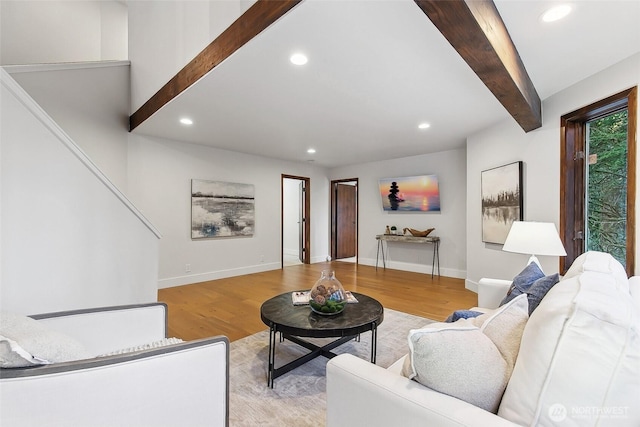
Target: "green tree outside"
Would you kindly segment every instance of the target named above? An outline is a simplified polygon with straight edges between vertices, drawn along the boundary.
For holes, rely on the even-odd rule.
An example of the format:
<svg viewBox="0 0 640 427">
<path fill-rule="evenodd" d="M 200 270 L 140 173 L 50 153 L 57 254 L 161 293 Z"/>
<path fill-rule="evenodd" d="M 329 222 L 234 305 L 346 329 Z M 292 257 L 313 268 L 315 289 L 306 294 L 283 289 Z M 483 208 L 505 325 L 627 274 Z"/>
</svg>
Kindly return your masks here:
<svg viewBox="0 0 640 427">
<path fill-rule="evenodd" d="M 595 250 L 609 253 L 626 266 L 627 162 L 627 123 L 628 113 L 626 109 L 592 121 L 587 124 L 588 132 L 587 216 L 586 245 L 586 250 Z"/>
</svg>

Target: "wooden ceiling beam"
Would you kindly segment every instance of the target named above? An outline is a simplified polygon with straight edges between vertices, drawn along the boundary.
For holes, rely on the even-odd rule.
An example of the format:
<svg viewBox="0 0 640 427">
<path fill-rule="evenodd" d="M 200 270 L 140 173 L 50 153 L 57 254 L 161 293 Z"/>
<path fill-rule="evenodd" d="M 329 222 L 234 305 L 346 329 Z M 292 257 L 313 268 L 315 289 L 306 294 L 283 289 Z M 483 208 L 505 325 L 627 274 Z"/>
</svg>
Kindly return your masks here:
<svg viewBox="0 0 640 427">
<path fill-rule="evenodd" d="M 540 127 L 542 123 L 541 102 L 506 28 L 492 0 L 414 0 L 417 4 L 522 128 L 527 132 Z M 239 18 L 202 51 L 135 112 L 129 118 L 130 130 L 134 129 L 165 105 L 201 78 L 303 0 L 258 0 Z"/>
<path fill-rule="evenodd" d="M 302 1 L 303 0 L 259 0 L 253 5 L 181 70 L 168 82 L 135 112 L 129 117 L 129 125 L 130 131 L 134 129 L 165 105 L 221 63 L 248 42 Z"/>
<path fill-rule="evenodd" d="M 541 101 L 496 7 L 492 0 L 413 0 L 421 9 L 473 70 L 526 133 L 542 126 Z"/>
</svg>

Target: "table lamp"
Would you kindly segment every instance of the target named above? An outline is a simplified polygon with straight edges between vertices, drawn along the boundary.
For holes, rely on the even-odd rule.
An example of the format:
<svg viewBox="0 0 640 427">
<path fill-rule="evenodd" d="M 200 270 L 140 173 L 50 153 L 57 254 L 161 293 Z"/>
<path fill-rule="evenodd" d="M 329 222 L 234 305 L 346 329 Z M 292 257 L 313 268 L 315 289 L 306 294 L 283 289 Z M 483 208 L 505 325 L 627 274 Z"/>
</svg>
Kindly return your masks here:
<svg viewBox="0 0 640 427">
<path fill-rule="evenodd" d="M 526 254 L 532 255 L 527 263 L 535 262 L 539 267 L 540 265 L 536 255 L 553 256 L 565 256 L 567 255 L 554 223 L 536 222 L 514 221 L 503 246 L 503 251 Z"/>
</svg>

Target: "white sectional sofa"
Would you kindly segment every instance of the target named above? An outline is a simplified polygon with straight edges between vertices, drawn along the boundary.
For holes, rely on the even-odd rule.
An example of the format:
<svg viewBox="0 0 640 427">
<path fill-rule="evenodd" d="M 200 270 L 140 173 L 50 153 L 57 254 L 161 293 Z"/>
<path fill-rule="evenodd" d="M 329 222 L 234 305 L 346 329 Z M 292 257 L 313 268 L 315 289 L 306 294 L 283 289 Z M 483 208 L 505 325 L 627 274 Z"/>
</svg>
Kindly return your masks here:
<svg viewBox="0 0 640 427">
<path fill-rule="evenodd" d="M 515 364 L 495 414 L 467 402 L 427 387 L 402 375 L 403 358 L 387 369 L 372 364 L 351 355 L 340 355 L 330 360 L 327 366 L 327 426 L 434 426 L 438 427 L 457 426 L 640 426 L 640 278 L 628 279 L 622 266 L 608 254 L 588 251 L 577 259 L 564 277 L 546 295 L 525 323 Z M 509 285 L 508 281 L 489 284 L 492 289 L 501 288 L 503 297 Z M 445 375 L 474 375 L 462 369 L 459 373 L 449 372 Z M 462 357 L 459 347 L 458 354 L 449 354 L 451 358 Z M 470 380 L 469 387 L 479 387 Z M 477 351 L 471 345 L 467 352 Z M 490 299 L 500 301 L 494 294 Z M 477 392 L 483 393 L 482 384 Z"/>
<path fill-rule="evenodd" d="M 50 359 L 68 361 L 39 365 L 35 358 L 32 367 L 0 368 L 0 426 L 228 426 L 229 340 L 222 336 L 187 342 L 171 343 L 179 340 L 166 340 L 167 326 L 167 307 L 162 302 L 142 305 L 124 306 L 38 315 L 22 320 L 14 314 L 7 316 L 3 313 L 4 325 L 0 325 L 0 335 L 12 335 L 13 339 L 0 336 L 0 363 L 9 364 L 13 356 L 31 357 L 20 345 L 33 349 L 31 356 L 40 351 L 47 354 Z M 127 353 L 98 357 L 94 356 L 123 351 Z M 38 336 L 27 337 L 30 331 L 36 331 Z"/>
</svg>

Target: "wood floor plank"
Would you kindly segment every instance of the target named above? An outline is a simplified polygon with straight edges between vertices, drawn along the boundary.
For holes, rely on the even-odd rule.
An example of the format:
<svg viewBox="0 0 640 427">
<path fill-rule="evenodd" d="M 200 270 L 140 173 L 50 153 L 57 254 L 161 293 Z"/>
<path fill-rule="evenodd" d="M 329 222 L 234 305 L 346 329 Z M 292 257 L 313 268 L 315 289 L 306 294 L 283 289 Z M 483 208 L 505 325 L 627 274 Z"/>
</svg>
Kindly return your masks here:
<svg viewBox="0 0 640 427">
<path fill-rule="evenodd" d="M 467 308 L 477 305 L 477 294 L 464 288 L 464 280 L 437 276 L 432 279 L 430 275 L 397 270 L 377 268 L 345 262 L 331 262 L 291 266 L 282 269 L 158 290 L 159 300 L 169 304 L 169 335 L 190 340 L 225 334 L 232 342 L 267 328 L 261 320 L 259 311 L 262 303 L 277 294 L 298 290 L 309 290 L 319 277 L 322 270 L 333 270 L 345 289 L 368 295 L 380 301 L 384 307 L 436 320 L 443 320 L 454 310 Z"/>
</svg>

